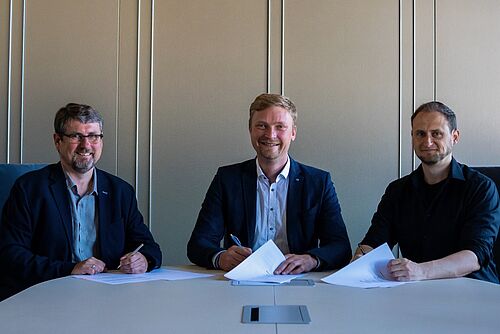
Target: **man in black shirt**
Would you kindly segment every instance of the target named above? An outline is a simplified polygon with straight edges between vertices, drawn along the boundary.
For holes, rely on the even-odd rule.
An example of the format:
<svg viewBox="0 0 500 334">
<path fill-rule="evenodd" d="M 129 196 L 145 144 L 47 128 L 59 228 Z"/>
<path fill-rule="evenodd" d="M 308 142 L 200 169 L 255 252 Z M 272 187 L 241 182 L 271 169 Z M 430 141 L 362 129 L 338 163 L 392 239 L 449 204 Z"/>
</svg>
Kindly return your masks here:
<svg viewBox="0 0 500 334">
<path fill-rule="evenodd" d="M 498 233 L 500 222 L 500 206 L 499 197 L 495 184 L 490 179 L 465 165 L 458 163 L 452 156 L 452 147 L 458 142 L 460 135 L 456 123 L 456 116 L 452 110 L 440 102 L 429 102 L 419 107 L 412 116 L 412 144 L 416 154 L 422 163 L 416 170 L 409 175 L 393 182 L 388 186 L 373 217 L 371 226 L 354 254 L 353 261 L 386 241 L 391 249 L 395 244 L 399 244 L 403 257 L 389 262 L 388 269 L 392 279 L 399 281 L 419 280 L 467 276 L 473 278 L 498 283 L 492 249 Z"/>
</svg>

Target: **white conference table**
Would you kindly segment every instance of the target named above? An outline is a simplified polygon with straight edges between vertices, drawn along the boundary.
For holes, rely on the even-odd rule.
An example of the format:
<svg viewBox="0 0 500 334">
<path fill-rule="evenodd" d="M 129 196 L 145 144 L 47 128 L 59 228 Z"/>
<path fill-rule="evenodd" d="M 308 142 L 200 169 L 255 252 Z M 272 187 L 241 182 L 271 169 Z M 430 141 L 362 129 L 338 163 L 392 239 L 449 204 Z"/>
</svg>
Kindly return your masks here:
<svg viewBox="0 0 500 334">
<path fill-rule="evenodd" d="M 500 331 L 500 285 L 465 278 L 419 282 L 386 289 L 360 289 L 329 285 L 318 280 L 330 273 L 312 273 L 305 276 L 316 281 L 316 286 L 232 286 L 230 282 L 224 279 L 221 271 L 208 271 L 195 266 L 182 266 L 174 269 L 216 274 L 212 277 L 178 281 L 158 281 L 118 285 L 110 285 L 67 277 L 38 284 L 0 303 L 0 333 L 169 333 L 411 333 L 492 333 Z M 241 324 L 242 306 L 247 305 L 299 305 L 307 305 L 312 323 L 304 325 L 278 324 Z"/>
</svg>

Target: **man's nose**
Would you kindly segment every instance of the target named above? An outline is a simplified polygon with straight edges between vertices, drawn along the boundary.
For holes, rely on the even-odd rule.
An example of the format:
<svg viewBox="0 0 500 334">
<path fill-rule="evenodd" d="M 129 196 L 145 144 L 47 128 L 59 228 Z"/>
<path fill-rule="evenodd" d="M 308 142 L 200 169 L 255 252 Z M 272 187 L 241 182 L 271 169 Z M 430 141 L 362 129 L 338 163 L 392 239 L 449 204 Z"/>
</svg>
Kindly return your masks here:
<svg viewBox="0 0 500 334">
<path fill-rule="evenodd" d="M 79 143 L 80 148 L 81 147 L 85 147 L 86 148 L 91 146 L 91 144 L 88 137 L 82 137 Z"/>
<path fill-rule="evenodd" d="M 276 136 L 276 129 L 273 127 L 268 127 L 266 130 L 266 136 L 268 136 L 270 138 L 275 138 Z"/>
<path fill-rule="evenodd" d="M 433 144 L 433 139 L 431 135 L 426 135 L 425 140 L 425 144 L 428 146 L 432 146 Z"/>
</svg>

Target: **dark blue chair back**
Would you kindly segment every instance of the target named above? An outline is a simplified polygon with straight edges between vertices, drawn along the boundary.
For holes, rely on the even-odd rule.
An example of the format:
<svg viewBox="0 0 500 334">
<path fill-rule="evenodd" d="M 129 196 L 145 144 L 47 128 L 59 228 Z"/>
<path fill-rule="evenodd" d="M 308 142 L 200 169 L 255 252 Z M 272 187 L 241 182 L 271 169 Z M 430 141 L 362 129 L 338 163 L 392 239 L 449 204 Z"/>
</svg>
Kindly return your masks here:
<svg viewBox="0 0 500 334">
<path fill-rule="evenodd" d="M 12 187 L 17 178 L 26 173 L 30 171 L 37 170 L 47 165 L 45 164 L 0 164 L 0 220 L 1 218 L 1 212 L 3 211 L 3 207 L 10 193 Z"/>
<path fill-rule="evenodd" d="M 498 192 L 500 193 L 500 167 L 471 167 L 474 169 L 487 176 L 491 179 L 493 180 L 497 187 Z M 500 279 L 500 240 L 497 236 L 497 239 L 493 250 L 495 262 L 497 266 L 497 275 Z"/>
</svg>

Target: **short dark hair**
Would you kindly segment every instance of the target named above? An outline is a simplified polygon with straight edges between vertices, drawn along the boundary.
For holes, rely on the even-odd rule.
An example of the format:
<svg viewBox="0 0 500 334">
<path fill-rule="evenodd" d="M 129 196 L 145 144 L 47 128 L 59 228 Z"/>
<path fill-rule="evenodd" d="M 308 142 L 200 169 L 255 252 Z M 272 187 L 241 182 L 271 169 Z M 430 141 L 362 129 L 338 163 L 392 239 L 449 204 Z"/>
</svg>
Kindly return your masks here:
<svg viewBox="0 0 500 334">
<path fill-rule="evenodd" d="M 416 116 L 421 112 L 438 112 L 445 116 L 448 122 L 449 127 L 451 132 L 457 129 L 457 122 L 455 113 L 447 106 L 445 104 L 438 101 L 432 101 L 423 104 L 416 109 L 411 118 L 411 123 L 413 128 L 413 121 Z"/>
<path fill-rule="evenodd" d="M 74 103 L 69 103 L 64 107 L 60 108 L 56 114 L 54 121 L 54 127 L 55 133 L 60 134 L 64 134 L 66 125 L 69 120 L 77 120 L 84 124 L 89 123 L 99 123 L 100 129 L 102 132 L 103 124 L 103 118 L 95 109 L 90 106 L 82 104 Z"/>
<path fill-rule="evenodd" d="M 277 94 L 273 94 L 263 93 L 256 97 L 250 107 L 249 112 L 249 127 L 251 127 L 252 118 L 256 111 L 261 111 L 270 107 L 274 106 L 283 108 L 289 112 L 292 118 L 294 126 L 296 124 L 297 116 L 298 116 L 296 108 L 294 104 L 288 97 L 281 95 Z"/>
</svg>

